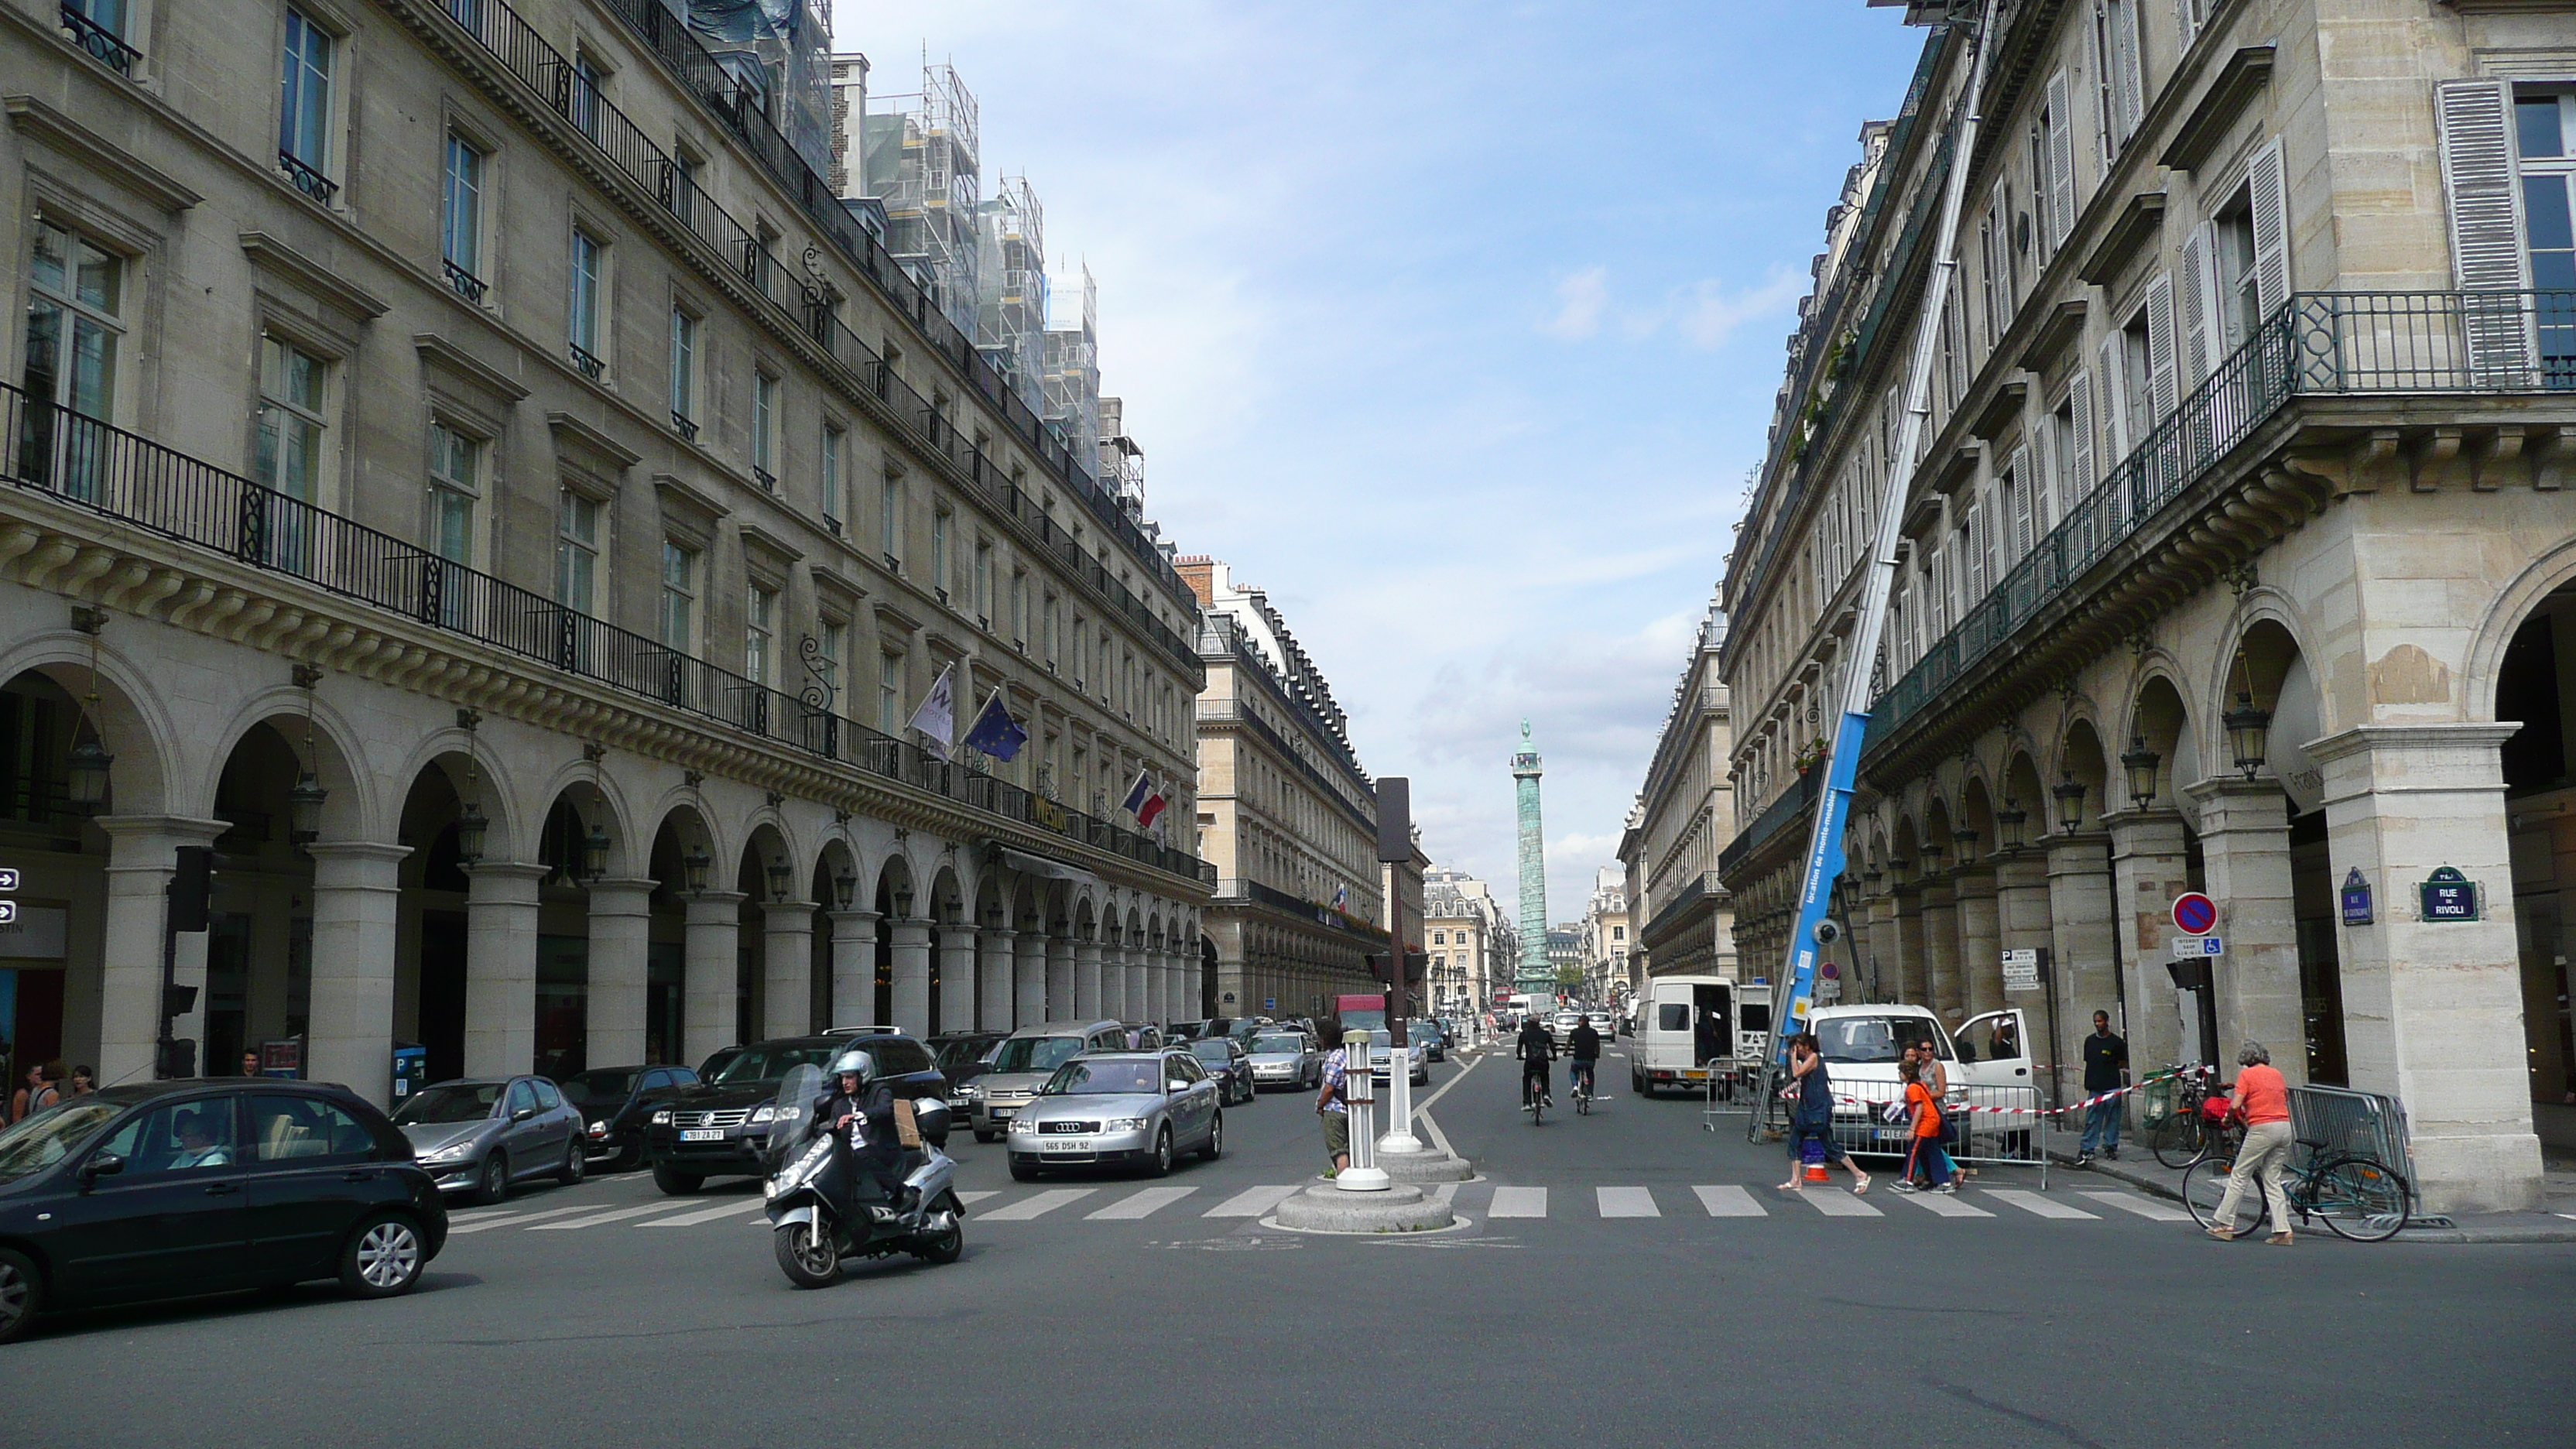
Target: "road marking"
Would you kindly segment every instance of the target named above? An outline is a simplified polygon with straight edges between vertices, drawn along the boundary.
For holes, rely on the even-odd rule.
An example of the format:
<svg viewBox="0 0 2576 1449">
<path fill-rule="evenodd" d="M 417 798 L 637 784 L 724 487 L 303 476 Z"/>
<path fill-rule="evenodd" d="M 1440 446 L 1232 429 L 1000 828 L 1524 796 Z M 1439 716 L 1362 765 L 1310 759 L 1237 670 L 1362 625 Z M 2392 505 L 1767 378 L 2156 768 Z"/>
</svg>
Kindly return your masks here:
<svg viewBox="0 0 2576 1449">
<path fill-rule="evenodd" d="M 1703 1204 L 1709 1217 L 1763 1217 L 1768 1215 L 1767 1211 L 1743 1186 L 1717 1185 L 1713 1186 L 1694 1186 L 1693 1191 Z"/>
<path fill-rule="evenodd" d="M 1994 1214 L 1952 1195 L 1920 1192 L 1903 1196 L 1925 1210 L 1946 1218 L 1994 1218 Z"/>
<path fill-rule="evenodd" d="M 1597 1210 L 1601 1218 L 1636 1218 L 1661 1217 L 1660 1211 L 1647 1187 L 1596 1187 Z"/>
<path fill-rule="evenodd" d="M 1164 1186 L 1146 1188 L 1116 1202 L 1085 1215 L 1086 1220 L 1126 1220 L 1141 1219 L 1195 1192 L 1196 1186 Z"/>
<path fill-rule="evenodd" d="M 1885 1216 L 1879 1209 L 1861 1198 L 1834 1189 L 1820 1189 L 1812 1191 L 1800 1190 L 1788 1194 L 1793 1200 L 1805 1200 L 1823 1215 L 1835 1217 L 1880 1217 Z"/>
<path fill-rule="evenodd" d="M 1417 1114 L 1435 1104 L 1486 1059 L 1480 1056 L 1459 1071 L 1449 1081 L 1442 1084 L 1415 1107 Z"/>
<path fill-rule="evenodd" d="M 1546 1218 L 1548 1190 L 1543 1187 L 1503 1186 L 1495 1189 L 1488 1213 L 1491 1218 Z"/>
<path fill-rule="evenodd" d="M 669 1211 L 673 1204 L 668 1201 L 599 1213 L 590 1216 L 532 1225 L 527 1229 L 533 1231 L 562 1230 L 578 1230 L 623 1220 Z"/>
<path fill-rule="evenodd" d="M 667 1218 L 636 1224 L 643 1228 L 667 1228 L 691 1226 L 762 1209 L 766 1203 L 755 1201 L 737 1201 L 716 1207 L 702 1209 Z M 767 1224 L 764 1219 L 760 1225 L 766 1228 Z"/>
<path fill-rule="evenodd" d="M 1094 1194 L 1098 1189 L 1055 1189 L 1043 1191 L 1010 1205 L 980 1214 L 985 1221 L 1021 1221 L 1034 1219 L 1053 1210 Z"/>
<path fill-rule="evenodd" d="M 1431 1200 L 1443 1206 L 1453 1205 L 1458 1189 L 1462 1184 L 1455 1182 L 1448 1182 L 1436 1186 L 1431 1194 Z"/>
<path fill-rule="evenodd" d="M 2169 1204 L 2153 1201 L 2131 1193 L 2112 1191 L 2087 1191 L 2078 1195 L 2155 1221 L 2192 1221 L 2190 1213 Z"/>
<path fill-rule="evenodd" d="M 1281 1202 L 1302 1189 L 1304 1183 L 1282 1186 L 1268 1185 L 1254 1187 L 1239 1193 L 1205 1212 L 1202 1216 L 1207 1218 L 1230 1217 L 1258 1218 L 1267 1214 Z"/>
<path fill-rule="evenodd" d="M 1988 1189 L 1985 1195 L 2045 1218 L 2067 1220 L 2099 1220 L 2097 1215 L 2046 1198 L 2040 1194 L 2024 1190 Z"/>
<path fill-rule="evenodd" d="M 963 1191 L 956 1194 L 962 1205 L 970 1205 L 999 1195 L 997 1190 L 981 1190 L 979 1191 Z"/>
<path fill-rule="evenodd" d="M 1439 1151 L 1445 1155 L 1456 1156 L 1453 1148 L 1436 1122 L 1428 1115 L 1427 1107 L 1415 1109 L 1415 1117 Z"/>
<path fill-rule="evenodd" d="M 451 1226 L 449 1236 L 483 1231 L 502 1226 L 526 1226 L 543 1219 L 597 1211 L 597 1204 L 584 1204 L 526 1214 L 508 1213 L 485 1218 L 460 1226 Z"/>
</svg>

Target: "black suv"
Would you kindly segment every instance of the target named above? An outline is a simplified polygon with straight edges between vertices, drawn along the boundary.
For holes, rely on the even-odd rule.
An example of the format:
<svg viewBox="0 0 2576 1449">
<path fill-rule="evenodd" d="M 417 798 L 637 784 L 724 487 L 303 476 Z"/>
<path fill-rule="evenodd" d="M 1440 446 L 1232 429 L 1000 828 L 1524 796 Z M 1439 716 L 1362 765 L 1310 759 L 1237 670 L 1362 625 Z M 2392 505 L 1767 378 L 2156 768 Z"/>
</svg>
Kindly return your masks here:
<svg viewBox="0 0 2576 1449">
<path fill-rule="evenodd" d="M 676 1090 L 697 1083 L 699 1074 L 684 1065 L 650 1065 L 591 1069 L 560 1081 L 562 1096 L 583 1114 L 586 1154 L 594 1160 L 606 1158 L 608 1171 L 630 1171 L 643 1164 L 645 1125 L 652 1112 L 665 1104 Z"/>
<path fill-rule="evenodd" d="M 837 1034 L 780 1039 L 745 1045 L 720 1063 L 710 1058 L 711 1071 L 698 1084 L 673 1091 L 649 1118 L 643 1139 L 656 1184 L 667 1195 L 693 1194 L 709 1176 L 763 1175 L 769 1123 L 781 1083 L 795 1067 L 808 1064 L 827 1071 L 834 1057 L 856 1047 L 874 1055 L 880 1078 L 895 1078 L 898 1095 L 944 1098 L 945 1082 L 921 1041 L 906 1036 Z"/>
</svg>

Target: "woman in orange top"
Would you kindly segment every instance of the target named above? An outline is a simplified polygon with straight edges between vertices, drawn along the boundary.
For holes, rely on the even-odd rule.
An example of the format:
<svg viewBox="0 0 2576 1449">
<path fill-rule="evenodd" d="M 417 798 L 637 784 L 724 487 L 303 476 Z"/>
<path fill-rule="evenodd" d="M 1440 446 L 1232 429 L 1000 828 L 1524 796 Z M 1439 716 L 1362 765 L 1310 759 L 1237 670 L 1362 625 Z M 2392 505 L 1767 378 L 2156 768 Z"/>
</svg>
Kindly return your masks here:
<svg viewBox="0 0 2576 1449">
<path fill-rule="evenodd" d="M 2247 1128 L 2209 1234 L 2226 1241 L 2236 1236 L 2236 1212 L 2239 1201 L 2258 1181 L 2274 1230 L 2267 1240 L 2271 1245 L 2288 1246 L 2292 1241 L 2282 1174 L 2294 1145 L 2295 1135 L 2288 1103 L 2286 1080 L 2270 1063 L 2268 1050 L 2261 1042 L 2248 1040 L 2237 1055 L 2241 1070 L 2232 1092 L 2232 1102 Z"/>
<path fill-rule="evenodd" d="M 1922 1071 L 1918 1061 L 1908 1060 L 1899 1064 L 1912 1123 L 1908 1178 L 1918 1166 L 1928 1173 L 1935 1193 L 1955 1195 L 1957 1186 L 1949 1178 L 1947 1161 L 1938 1144 L 1941 1121 L 1940 1108 L 1933 1094 L 1922 1082 Z"/>
</svg>

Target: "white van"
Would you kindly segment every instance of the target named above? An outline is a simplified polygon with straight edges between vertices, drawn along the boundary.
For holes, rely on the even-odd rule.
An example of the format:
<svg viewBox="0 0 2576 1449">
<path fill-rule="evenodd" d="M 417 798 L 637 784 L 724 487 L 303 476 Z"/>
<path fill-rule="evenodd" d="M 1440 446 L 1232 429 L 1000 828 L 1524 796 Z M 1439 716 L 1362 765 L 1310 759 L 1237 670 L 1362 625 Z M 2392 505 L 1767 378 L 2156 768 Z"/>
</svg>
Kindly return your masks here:
<svg viewBox="0 0 2576 1449">
<path fill-rule="evenodd" d="M 1639 1027 L 1630 1054 L 1633 1091 L 1646 1097 L 1666 1088 L 1704 1089 L 1712 1071 L 1732 1077 L 1738 1049 L 1735 983 L 1715 975 L 1650 976 L 1641 994 Z"/>
<path fill-rule="evenodd" d="M 1836 1136 L 1848 1148 L 1859 1142 L 1882 1142 L 1885 1151 L 1902 1152 L 1910 1129 L 1877 1121 L 1874 1104 L 1903 1100 L 1898 1064 L 1905 1044 L 1930 1038 L 1953 1086 L 2034 1086 L 2026 1020 L 2020 1008 L 2008 1008 L 1968 1018 L 1955 1033 L 1943 1029 L 1931 1008 L 1904 1004 L 1854 1004 L 1816 1007 L 1811 1011 L 1807 1029 L 1815 1034 L 1836 1096 L 1860 1100 L 1835 1104 Z"/>
</svg>

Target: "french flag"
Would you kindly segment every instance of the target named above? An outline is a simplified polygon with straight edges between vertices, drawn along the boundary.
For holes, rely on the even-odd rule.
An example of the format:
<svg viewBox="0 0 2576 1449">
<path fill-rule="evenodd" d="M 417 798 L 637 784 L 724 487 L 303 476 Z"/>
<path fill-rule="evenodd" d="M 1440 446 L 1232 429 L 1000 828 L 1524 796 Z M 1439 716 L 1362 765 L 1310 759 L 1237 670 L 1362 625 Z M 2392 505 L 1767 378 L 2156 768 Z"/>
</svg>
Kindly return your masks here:
<svg viewBox="0 0 2576 1449">
<path fill-rule="evenodd" d="M 1168 803 L 1163 794 L 1154 786 L 1148 773 L 1141 769 L 1122 805 L 1138 822 L 1140 828 L 1149 828 Z"/>
</svg>

